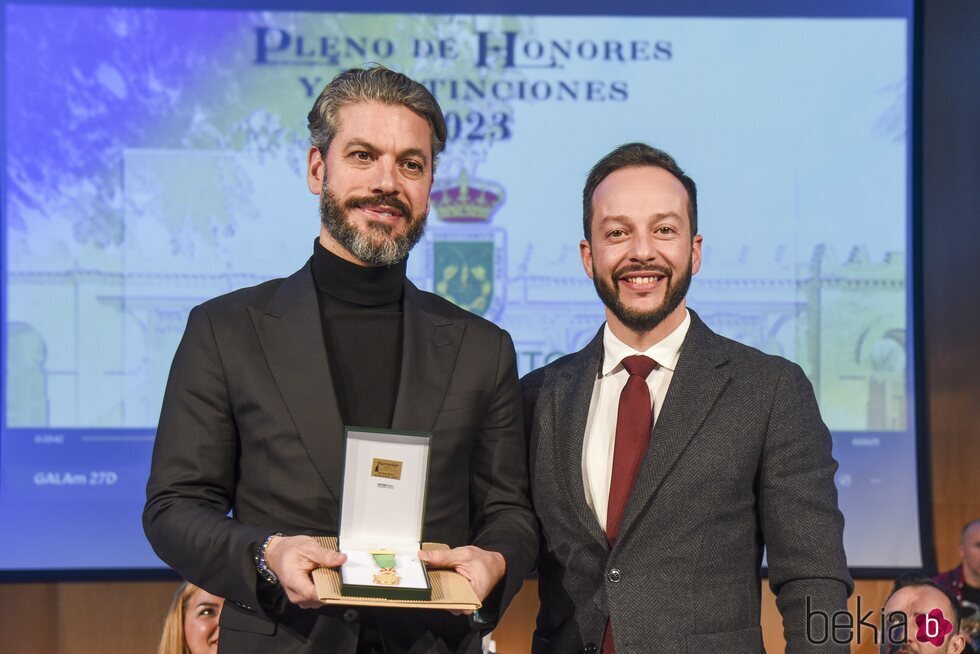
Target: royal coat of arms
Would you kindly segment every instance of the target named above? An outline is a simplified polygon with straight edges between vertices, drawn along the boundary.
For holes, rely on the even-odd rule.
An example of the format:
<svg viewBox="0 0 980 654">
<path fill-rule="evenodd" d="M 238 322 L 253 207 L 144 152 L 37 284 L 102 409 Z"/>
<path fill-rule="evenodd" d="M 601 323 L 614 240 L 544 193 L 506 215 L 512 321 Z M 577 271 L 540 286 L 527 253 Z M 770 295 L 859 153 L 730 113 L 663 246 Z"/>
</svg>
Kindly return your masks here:
<svg viewBox="0 0 980 654">
<path fill-rule="evenodd" d="M 497 318 L 503 307 L 505 296 L 504 275 L 506 271 L 506 230 L 489 225 L 493 215 L 504 202 L 504 191 L 497 183 L 471 178 L 464 169 L 459 176 L 446 183 L 434 187 L 431 196 L 432 205 L 441 221 L 430 230 L 432 241 L 433 291 L 472 313 L 493 319 Z"/>
</svg>

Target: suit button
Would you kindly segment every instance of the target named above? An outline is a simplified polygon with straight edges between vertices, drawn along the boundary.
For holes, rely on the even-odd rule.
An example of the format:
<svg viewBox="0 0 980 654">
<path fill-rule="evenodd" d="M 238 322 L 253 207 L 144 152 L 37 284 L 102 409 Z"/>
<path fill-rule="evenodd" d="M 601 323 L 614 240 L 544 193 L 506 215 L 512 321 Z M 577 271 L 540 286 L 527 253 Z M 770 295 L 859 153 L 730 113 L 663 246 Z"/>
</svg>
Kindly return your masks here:
<svg viewBox="0 0 980 654">
<path fill-rule="evenodd" d="M 622 575 L 619 569 L 615 568 L 611 568 L 607 573 L 607 578 L 609 582 L 614 583 L 618 583 L 622 580 Z"/>
<path fill-rule="evenodd" d="M 596 645 L 592 643 L 588 643 L 584 649 L 584 654 L 598 654 L 598 649 Z"/>
<path fill-rule="evenodd" d="M 358 612 L 353 609 L 347 609 L 343 614 L 343 618 L 346 622 L 350 623 L 355 621 L 358 617 Z"/>
</svg>

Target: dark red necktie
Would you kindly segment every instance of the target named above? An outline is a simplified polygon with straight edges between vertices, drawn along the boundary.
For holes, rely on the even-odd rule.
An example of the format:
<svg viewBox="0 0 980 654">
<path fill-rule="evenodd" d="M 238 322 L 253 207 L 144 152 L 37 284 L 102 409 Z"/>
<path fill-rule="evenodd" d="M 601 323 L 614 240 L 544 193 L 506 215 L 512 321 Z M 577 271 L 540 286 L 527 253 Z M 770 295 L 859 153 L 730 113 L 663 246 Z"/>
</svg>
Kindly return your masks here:
<svg viewBox="0 0 980 654">
<path fill-rule="evenodd" d="M 654 360 L 642 355 L 625 357 L 621 363 L 630 375 L 620 397 L 616 428 L 614 453 L 607 510 L 606 531 L 607 540 L 610 546 L 615 543 L 629 496 L 648 446 L 653 424 L 652 402 L 646 378 L 658 365 Z M 614 654 L 611 626 L 611 622 L 607 622 L 601 654 Z"/>
</svg>

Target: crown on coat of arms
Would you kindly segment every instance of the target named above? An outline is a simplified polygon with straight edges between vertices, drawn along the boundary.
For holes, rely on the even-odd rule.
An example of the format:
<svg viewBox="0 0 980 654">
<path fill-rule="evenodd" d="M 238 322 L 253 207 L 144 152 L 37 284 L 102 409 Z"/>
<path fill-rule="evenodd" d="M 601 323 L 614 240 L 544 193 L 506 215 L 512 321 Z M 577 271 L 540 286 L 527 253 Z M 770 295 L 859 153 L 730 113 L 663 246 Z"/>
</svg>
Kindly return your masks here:
<svg viewBox="0 0 980 654">
<path fill-rule="evenodd" d="M 504 194 L 501 186 L 492 182 L 470 178 L 464 168 L 457 179 L 433 190 L 431 194 L 431 203 L 436 209 L 441 220 L 449 222 L 487 222 L 502 203 Z"/>
</svg>

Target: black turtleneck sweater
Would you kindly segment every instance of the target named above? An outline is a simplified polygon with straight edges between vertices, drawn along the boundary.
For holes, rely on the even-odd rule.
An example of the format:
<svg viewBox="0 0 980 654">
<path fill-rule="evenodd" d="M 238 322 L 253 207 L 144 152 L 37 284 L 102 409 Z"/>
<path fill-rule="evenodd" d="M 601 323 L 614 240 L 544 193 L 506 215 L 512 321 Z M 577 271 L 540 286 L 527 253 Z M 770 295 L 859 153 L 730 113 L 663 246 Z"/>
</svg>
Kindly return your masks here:
<svg viewBox="0 0 980 654">
<path fill-rule="evenodd" d="M 353 426 L 390 428 L 398 387 L 401 356 L 403 311 L 402 304 L 406 274 L 406 262 L 386 267 L 363 267 L 347 261 L 328 251 L 317 241 L 314 246 L 312 270 L 317 291 L 321 322 L 332 379 L 344 424 Z"/>
</svg>

